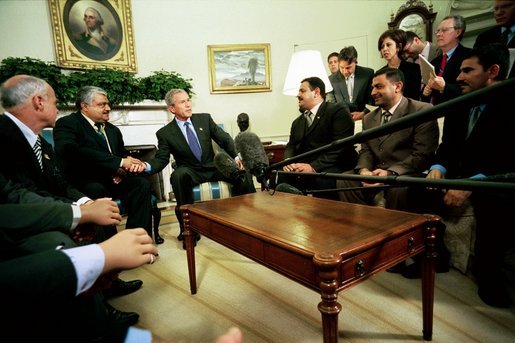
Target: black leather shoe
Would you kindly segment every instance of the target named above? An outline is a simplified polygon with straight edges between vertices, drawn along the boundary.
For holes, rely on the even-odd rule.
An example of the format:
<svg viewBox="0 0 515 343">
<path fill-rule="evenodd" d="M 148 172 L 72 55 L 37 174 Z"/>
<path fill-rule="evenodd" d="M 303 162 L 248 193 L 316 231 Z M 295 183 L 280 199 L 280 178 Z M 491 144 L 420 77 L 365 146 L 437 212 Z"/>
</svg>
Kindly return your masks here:
<svg viewBox="0 0 515 343">
<path fill-rule="evenodd" d="M 201 235 L 200 234 L 196 234 L 196 235 L 195 239 L 196 238 L 194 242 L 194 246 L 196 246 L 198 240 L 199 241 L 201 239 Z M 186 249 L 186 242 L 183 240 L 182 246 L 185 251 Z"/>
<path fill-rule="evenodd" d="M 184 239 L 183 233 L 181 232 L 177 237 L 177 238 L 179 241 L 183 241 Z"/>
<path fill-rule="evenodd" d="M 123 312 L 116 309 L 107 302 L 105 302 L 106 309 L 108 317 L 114 322 L 123 326 L 130 326 L 134 325 L 138 322 L 139 318 L 139 314 L 135 312 Z"/>
<path fill-rule="evenodd" d="M 478 290 L 478 294 L 481 300 L 488 305 L 499 308 L 509 308 L 511 304 L 511 300 L 507 292 L 502 289 L 501 287 L 497 287 L 479 286 Z"/>
<path fill-rule="evenodd" d="M 403 261 L 397 264 L 392 267 L 388 268 L 386 271 L 390 273 L 395 273 L 402 274 L 405 268 L 405 261 Z"/>
<path fill-rule="evenodd" d="M 104 291 L 104 296 L 107 298 L 121 296 L 129 294 L 134 292 L 141 288 L 143 281 L 139 280 L 128 281 L 124 281 L 120 279 L 117 279 L 113 282 L 111 287 Z"/>
<path fill-rule="evenodd" d="M 160 244 L 164 243 L 164 240 L 158 233 L 154 235 L 154 240 L 156 244 Z"/>
</svg>

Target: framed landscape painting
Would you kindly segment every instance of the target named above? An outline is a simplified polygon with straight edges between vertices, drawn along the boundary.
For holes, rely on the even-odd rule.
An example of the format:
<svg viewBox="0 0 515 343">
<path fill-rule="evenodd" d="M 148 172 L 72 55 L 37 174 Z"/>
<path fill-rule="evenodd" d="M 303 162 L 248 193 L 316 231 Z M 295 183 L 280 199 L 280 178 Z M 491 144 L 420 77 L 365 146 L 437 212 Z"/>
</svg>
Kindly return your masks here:
<svg viewBox="0 0 515 343">
<path fill-rule="evenodd" d="M 210 88 L 211 93 L 233 93 L 266 92 L 271 91 L 270 48 L 270 44 L 233 44 L 229 45 L 208 45 Z"/>
</svg>

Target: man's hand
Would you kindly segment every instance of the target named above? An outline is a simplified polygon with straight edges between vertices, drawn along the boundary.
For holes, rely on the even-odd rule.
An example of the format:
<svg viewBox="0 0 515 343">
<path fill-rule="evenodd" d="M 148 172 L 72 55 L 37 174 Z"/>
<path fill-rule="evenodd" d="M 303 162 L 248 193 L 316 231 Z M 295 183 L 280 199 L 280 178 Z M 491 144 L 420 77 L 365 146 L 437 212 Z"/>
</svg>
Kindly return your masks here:
<svg viewBox="0 0 515 343">
<path fill-rule="evenodd" d="M 241 160 L 242 159 L 237 158 L 235 161 L 239 169 L 239 170 L 243 170 L 245 169 L 243 164 Z"/>
<path fill-rule="evenodd" d="M 469 198 L 472 193 L 471 191 L 457 190 L 448 190 L 445 195 L 443 199 L 445 205 L 452 207 L 460 207 L 464 204 L 465 200 Z"/>
<path fill-rule="evenodd" d="M 125 158 L 123 158 L 122 167 L 127 171 L 134 173 L 139 173 L 145 170 L 146 168 L 146 164 L 140 160 L 129 156 Z"/>
<path fill-rule="evenodd" d="M 90 223 L 104 226 L 113 225 L 118 225 L 121 221 L 121 217 L 119 209 L 116 203 L 110 198 L 102 198 L 94 201 L 80 206 L 81 214 L 81 218 L 78 224 Z"/>
<path fill-rule="evenodd" d="M 283 169 L 284 171 L 295 172 L 316 172 L 309 164 L 305 163 L 294 163 L 284 166 Z"/>
<path fill-rule="evenodd" d="M 363 118 L 365 113 L 362 111 L 363 112 L 356 111 L 351 113 L 352 119 L 353 121 L 357 121 L 362 119 Z"/>
<path fill-rule="evenodd" d="M 367 168 L 361 168 L 359 172 L 360 175 L 369 176 L 386 176 L 388 175 L 388 171 L 380 169 L 377 169 L 373 171 L 371 171 Z M 380 185 L 383 183 L 371 183 L 363 181 L 362 184 L 365 187 L 371 187 Z"/>
<path fill-rule="evenodd" d="M 440 76 L 436 76 L 430 78 L 426 87 L 428 86 L 429 87 L 442 93 L 445 87 L 445 80 Z"/>
<path fill-rule="evenodd" d="M 99 245 L 105 253 L 105 261 L 103 273 L 119 270 L 126 270 L 135 268 L 145 264 L 149 264 L 154 262 L 158 253 L 157 249 L 152 243 L 152 239 L 143 228 L 138 228 L 134 229 L 126 229 L 118 233 L 114 236 L 105 241 L 101 242 Z"/>
</svg>

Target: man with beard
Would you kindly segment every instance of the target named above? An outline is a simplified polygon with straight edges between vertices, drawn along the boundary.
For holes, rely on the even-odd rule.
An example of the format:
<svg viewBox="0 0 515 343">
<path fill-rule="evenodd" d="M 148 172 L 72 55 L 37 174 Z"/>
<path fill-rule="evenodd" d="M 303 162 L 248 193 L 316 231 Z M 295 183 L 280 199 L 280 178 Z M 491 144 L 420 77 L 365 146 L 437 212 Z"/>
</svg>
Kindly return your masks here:
<svg viewBox="0 0 515 343">
<path fill-rule="evenodd" d="M 507 90 L 504 94 L 500 94 L 492 101 L 447 116 L 445 120 L 442 141 L 437 152 L 436 161 L 427 177 L 432 179 L 467 178 L 475 179 L 498 174 L 511 173 L 515 172 L 515 155 L 512 150 L 515 145 L 515 136 L 512 131 L 515 126 L 515 117 L 509 109 L 511 100 L 508 93 L 513 90 Z M 469 197 L 474 209 L 476 224 L 475 258 L 473 268 L 478 286 L 478 295 L 486 304 L 497 307 L 509 307 L 512 302 L 508 294 L 514 290 L 513 257 L 509 260 L 515 248 L 515 217 L 512 212 L 515 207 L 515 196 L 508 192 L 481 190 L 470 191 L 449 189 L 444 193 L 443 203 L 447 206 L 460 208 Z M 457 80 L 464 94 L 493 85 L 505 79 L 509 63 L 509 56 L 507 48 L 499 43 L 475 48 L 465 55 Z"/>
<path fill-rule="evenodd" d="M 302 80 L 297 97 L 299 105 L 299 110 L 302 114 L 292 122 L 289 140 L 285 150 L 285 158 L 292 157 L 312 150 L 328 144 L 336 140 L 354 135 L 354 123 L 351 118 L 348 107 L 345 103 L 339 104 L 325 102 L 325 84 L 319 77 L 310 77 Z M 284 171 L 296 172 L 339 173 L 346 171 L 353 167 L 356 161 L 356 152 L 353 146 L 345 146 L 327 152 L 309 157 L 283 167 Z M 335 189 L 335 180 L 328 178 L 310 178 L 294 176 L 284 176 L 280 182 L 285 182 L 303 190 L 309 189 L 316 190 Z M 314 193 L 314 196 L 337 200 L 337 195 L 335 191 Z"/>
</svg>

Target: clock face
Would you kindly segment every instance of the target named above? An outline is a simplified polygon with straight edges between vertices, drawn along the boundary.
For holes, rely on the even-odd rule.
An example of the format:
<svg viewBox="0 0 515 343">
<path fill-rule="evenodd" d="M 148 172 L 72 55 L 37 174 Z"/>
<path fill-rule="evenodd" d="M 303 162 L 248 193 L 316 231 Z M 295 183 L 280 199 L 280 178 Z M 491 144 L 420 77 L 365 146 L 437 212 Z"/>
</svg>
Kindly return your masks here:
<svg viewBox="0 0 515 343">
<path fill-rule="evenodd" d="M 412 31 L 418 35 L 423 41 L 427 40 L 426 37 L 426 29 L 425 25 L 424 20 L 420 15 L 416 14 L 410 14 L 401 20 L 400 25 L 399 23 L 399 28 L 405 31 Z"/>
</svg>

